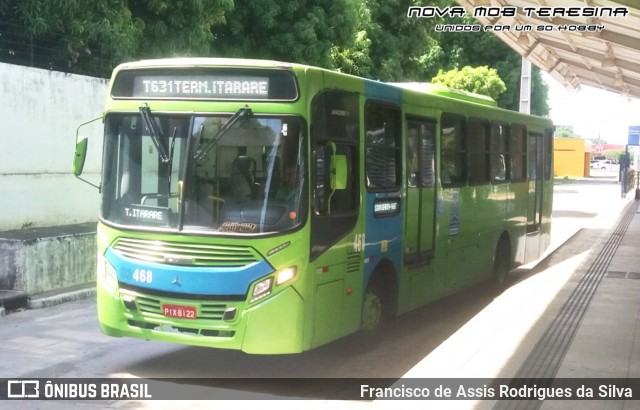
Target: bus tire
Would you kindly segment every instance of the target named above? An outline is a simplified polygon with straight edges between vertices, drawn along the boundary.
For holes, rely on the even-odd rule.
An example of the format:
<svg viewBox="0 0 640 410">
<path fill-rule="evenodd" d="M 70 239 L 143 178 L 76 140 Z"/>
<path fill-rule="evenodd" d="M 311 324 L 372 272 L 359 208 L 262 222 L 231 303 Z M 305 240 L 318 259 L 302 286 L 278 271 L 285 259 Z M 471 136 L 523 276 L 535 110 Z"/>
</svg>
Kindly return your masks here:
<svg viewBox="0 0 640 410">
<path fill-rule="evenodd" d="M 374 290 L 370 288 L 366 290 L 363 302 L 362 310 L 361 329 L 366 332 L 372 332 L 380 328 L 383 316 L 383 310 L 381 296 Z"/>
<path fill-rule="evenodd" d="M 383 327 L 390 322 L 395 313 L 395 282 L 390 274 L 384 274 L 389 272 L 382 271 L 378 271 L 373 275 L 365 292 L 363 300 L 361 322 L 361 329 L 366 332 L 373 332 Z"/>
<path fill-rule="evenodd" d="M 493 277 L 495 281 L 499 286 L 503 286 L 505 283 L 510 270 L 511 260 L 510 243 L 507 235 L 503 233 L 496 247 L 493 264 Z"/>
</svg>

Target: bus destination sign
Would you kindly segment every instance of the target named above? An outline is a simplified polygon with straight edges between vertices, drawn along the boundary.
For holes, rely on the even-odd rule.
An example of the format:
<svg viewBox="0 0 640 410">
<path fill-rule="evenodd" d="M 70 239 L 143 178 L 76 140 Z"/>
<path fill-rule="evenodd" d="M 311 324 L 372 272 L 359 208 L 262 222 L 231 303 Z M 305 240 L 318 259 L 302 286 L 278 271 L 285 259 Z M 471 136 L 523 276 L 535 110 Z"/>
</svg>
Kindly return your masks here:
<svg viewBox="0 0 640 410">
<path fill-rule="evenodd" d="M 211 76 L 199 75 L 195 76 L 181 75 L 147 75 L 135 77 L 133 93 L 136 97 L 200 98 L 223 99 L 268 99 L 269 91 L 269 77 Z"/>
<path fill-rule="evenodd" d="M 113 98 L 196 100 L 247 100 L 270 101 L 295 101 L 298 97 L 297 83 L 293 72 L 286 70 L 239 68 L 183 68 L 177 69 L 168 68 L 164 69 L 146 69 L 124 70 L 118 73 L 114 81 L 111 93 Z"/>
</svg>

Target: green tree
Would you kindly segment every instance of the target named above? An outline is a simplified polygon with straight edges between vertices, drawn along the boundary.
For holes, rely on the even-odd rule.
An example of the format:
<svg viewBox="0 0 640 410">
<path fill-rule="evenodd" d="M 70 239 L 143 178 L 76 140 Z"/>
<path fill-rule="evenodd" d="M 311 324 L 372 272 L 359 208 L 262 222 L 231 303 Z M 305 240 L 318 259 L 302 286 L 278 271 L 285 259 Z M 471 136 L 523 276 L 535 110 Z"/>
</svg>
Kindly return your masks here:
<svg viewBox="0 0 640 410">
<path fill-rule="evenodd" d="M 137 48 L 136 58 L 144 58 L 186 56 L 205 56 L 209 54 L 214 37 L 212 27 L 224 24 L 226 14 L 234 7 L 234 0 L 182 0 L 178 1 L 158 0 L 129 0 L 129 7 L 134 18 L 142 22 L 143 32 Z"/>
<path fill-rule="evenodd" d="M 246 0 L 225 15 L 226 24 L 214 27 L 213 53 L 220 56 L 274 59 L 330 67 L 334 66 L 331 59 L 332 47 L 350 43 L 355 37 L 355 30 L 358 13 L 356 0 L 265 0 Z"/>
<path fill-rule="evenodd" d="M 115 65 L 132 59 L 192 55 L 208 55 L 213 38 L 210 26 L 224 23 L 224 12 L 232 8 L 233 0 L 183 0 L 179 1 L 155 0 L 103 0 L 92 2 L 76 0 L 0 0 L 0 61 L 97 76 L 108 77 Z"/>
<path fill-rule="evenodd" d="M 134 54 L 142 32 L 142 25 L 140 21 L 133 18 L 125 0 L 110 0 L 91 2 L 84 2 L 77 0 L 0 0 L 0 59 L 12 63 L 35 66 L 64 71 L 78 72 L 93 75 L 104 75 L 111 70 L 112 66 Z"/>
<path fill-rule="evenodd" d="M 466 66 L 459 70 L 455 68 L 446 72 L 439 70 L 438 75 L 432 79 L 432 83 L 445 85 L 449 87 L 489 96 L 495 100 L 506 90 L 506 86 L 497 73 L 496 69 L 485 66 L 475 67 Z"/>
<path fill-rule="evenodd" d="M 410 0 L 363 0 L 358 8 L 358 24 L 351 42 L 343 46 L 337 45 L 332 50 L 333 65 L 343 72 L 365 76 L 383 81 L 419 81 L 423 78 L 432 61 L 442 52 L 433 34 L 433 28 L 437 21 L 436 19 L 409 18 L 406 14 L 409 6 L 436 6 L 444 4 L 451 0 L 420 1 Z"/>
<path fill-rule="evenodd" d="M 568 126 L 564 125 L 566 126 L 558 126 L 556 129 L 554 133 L 554 137 L 559 138 L 580 138 L 574 131 L 572 126 Z"/>
<path fill-rule="evenodd" d="M 497 103 L 501 107 L 513 110 L 519 110 L 520 76 L 522 60 L 520 55 L 492 33 L 482 31 L 471 33 L 458 33 L 452 32 L 440 33 L 438 43 L 443 52 L 436 55 L 429 63 L 431 67 L 430 78 L 437 74 L 435 67 L 445 70 L 467 66 L 488 66 L 496 69 L 500 77 L 506 85 L 506 91 L 498 98 Z M 531 113 L 538 115 L 549 115 L 548 96 L 548 87 L 544 82 L 537 67 L 532 67 L 532 80 Z M 448 17 L 444 19 L 444 23 L 451 24 L 479 24 L 470 15 L 463 17 Z M 448 5 L 458 5 L 454 0 L 448 0 Z"/>
</svg>

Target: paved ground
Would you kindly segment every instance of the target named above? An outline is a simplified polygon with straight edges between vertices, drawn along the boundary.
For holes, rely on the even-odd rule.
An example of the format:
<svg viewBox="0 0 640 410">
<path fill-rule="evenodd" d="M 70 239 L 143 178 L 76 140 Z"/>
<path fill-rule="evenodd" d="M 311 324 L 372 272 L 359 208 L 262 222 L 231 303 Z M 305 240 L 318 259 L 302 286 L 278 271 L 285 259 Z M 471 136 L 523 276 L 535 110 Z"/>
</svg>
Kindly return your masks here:
<svg viewBox="0 0 640 410">
<path fill-rule="evenodd" d="M 540 263 L 512 272 L 508 290 L 499 293 L 487 286 L 480 286 L 401 317 L 380 340 L 363 350 L 360 338 L 347 338 L 303 355 L 260 356 L 128 339 L 112 339 L 101 334 L 96 324 L 94 303 L 88 299 L 42 309 L 14 313 L 0 320 L 0 337 L 4 342 L 0 355 L 0 377 L 199 377 L 188 385 L 210 393 L 226 389 L 206 378 L 247 377 L 371 377 L 455 379 L 507 377 L 537 375 L 567 377 L 640 377 L 640 279 L 640 257 L 637 248 L 640 243 L 640 224 L 635 201 L 620 198 L 620 189 L 614 178 L 593 178 L 588 180 L 560 181 L 556 187 L 552 249 Z M 328 387 L 319 385 L 312 389 L 254 387 L 239 394 L 257 394 L 263 397 L 304 397 L 316 400 L 234 401 L 98 402 L 98 408 L 214 408 L 259 406 L 263 408 L 398 408 L 523 408 L 595 408 L 629 409 L 640 408 L 637 401 L 538 401 L 516 402 L 472 401 L 383 401 L 358 402 L 330 401 L 334 392 Z M 95 408 L 96 402 L 31 402 L 21 402 L 24 409 Z"/>
</svg>

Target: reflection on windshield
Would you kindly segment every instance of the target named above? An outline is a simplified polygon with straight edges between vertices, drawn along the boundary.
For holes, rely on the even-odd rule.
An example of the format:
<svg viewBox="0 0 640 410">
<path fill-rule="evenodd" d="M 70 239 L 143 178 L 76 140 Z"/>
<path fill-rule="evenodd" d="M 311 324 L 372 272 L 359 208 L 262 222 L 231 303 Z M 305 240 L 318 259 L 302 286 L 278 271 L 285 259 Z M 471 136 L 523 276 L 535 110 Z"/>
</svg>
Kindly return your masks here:
<svg viewBox="0 0 640 410">
<path fill-rule="evenodd" d="M 146 122 L 143 115 L 127 115 L 111 114 L 107 116 L 103 182 L 102 219 L 116 224 L 178 230 L 220 232 L 243 234 L 267 233 L 287 230 L 298 226 L 304 218 L 303 192 L 305 167 L 301 119 L 294 117 L 258 117 L 247 111 L 234 124 L 228 125 L 229 116 L 172 116 L 151 114 Z"/>
</svg>

